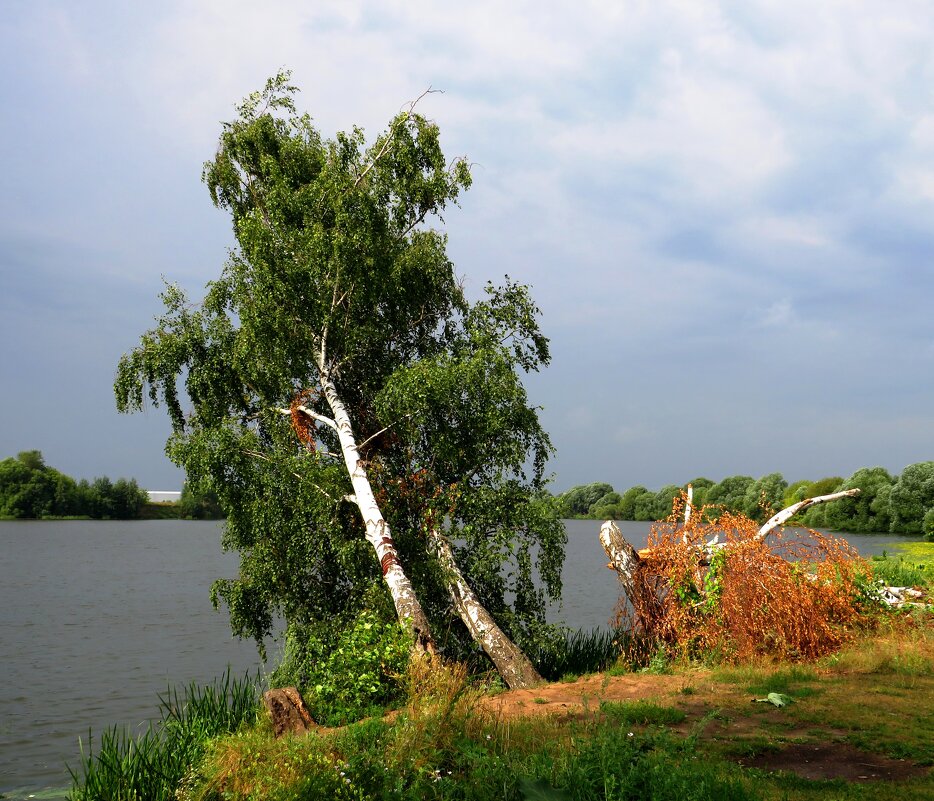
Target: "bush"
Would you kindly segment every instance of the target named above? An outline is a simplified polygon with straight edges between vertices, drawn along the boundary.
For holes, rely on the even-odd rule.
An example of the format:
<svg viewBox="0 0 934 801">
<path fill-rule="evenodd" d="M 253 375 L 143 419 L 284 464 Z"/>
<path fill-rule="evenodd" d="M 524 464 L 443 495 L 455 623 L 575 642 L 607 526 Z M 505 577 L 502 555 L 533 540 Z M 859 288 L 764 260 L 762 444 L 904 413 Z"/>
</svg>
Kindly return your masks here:
<svg viewBox="0 0 934 801">
<path fill-rule="evenodd" d="M 282 663 L 271 676 L 271 684 L 275 687 L 295 685 L 301 691 L 315 720 L 326 725 L 341 725 L 380 710 L 402 698 L 401 677 L 405 671 L 412 645 L 408 636 L 395 620 L 387 621 L 371 610 L 363 610 L 349 627 L 291 627 L 287 635 L 285 655 Z"/>
</svg>

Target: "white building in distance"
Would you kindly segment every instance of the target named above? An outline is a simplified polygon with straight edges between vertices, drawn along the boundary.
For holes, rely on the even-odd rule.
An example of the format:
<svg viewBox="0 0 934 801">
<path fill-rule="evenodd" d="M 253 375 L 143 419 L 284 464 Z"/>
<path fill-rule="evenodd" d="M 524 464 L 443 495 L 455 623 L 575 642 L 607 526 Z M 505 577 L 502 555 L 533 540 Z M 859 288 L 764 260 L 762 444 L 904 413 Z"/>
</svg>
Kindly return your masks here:
<svg viewBox="0 0 934 801">
<path fill-rule="evenodd" d="M 161 491 L 147 490 L 150 502 L 155 503 L 161 503 L 178 502 L 181 497 L 181 491 Z"/>
</svg>

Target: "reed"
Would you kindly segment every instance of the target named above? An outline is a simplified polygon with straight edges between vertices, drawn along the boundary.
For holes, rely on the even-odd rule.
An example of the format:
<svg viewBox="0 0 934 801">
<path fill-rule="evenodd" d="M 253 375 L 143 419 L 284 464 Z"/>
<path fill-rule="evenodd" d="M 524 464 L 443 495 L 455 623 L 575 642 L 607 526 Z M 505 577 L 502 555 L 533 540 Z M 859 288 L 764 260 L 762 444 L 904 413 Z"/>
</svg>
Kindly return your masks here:
<svg viewBox="0 0 934 801">
<path fill-rule="evenodd" d="M 193 682 L 180 690 L 170 688 L 166 695 L 159 697 L 160 720 L 155 723 L 149 722 L 145 730 L 135 735 L 128 729 L 116 726 L 102 731 L 95 751 L 90 731 L 86 751 L 83 744 L 77 769 L 67 766 L 74 785 L 68 797 L 74 801 L 155 801 L 174 799 L 181 779 L 200 758 L 208 739 L 235 731 L 243 725 L 255 723 L 259 706 L 258 698 L 260 684 L 258 676 L 231 677 L 229 669 L 210 685 L 201 686 Z"/>
<path fill-rule="evenodd" d="M 581 675 L 605 670 L 615 663 L 621 653 L 619 632 L 607 629 L 599 629 L 585 630 L 565 630 L 563 642 L 559 642 L 556 647 L 540 650 L 531 656 L 542 676 L 549 680 L 556 680 L 569 675 Z"/>
</svg>

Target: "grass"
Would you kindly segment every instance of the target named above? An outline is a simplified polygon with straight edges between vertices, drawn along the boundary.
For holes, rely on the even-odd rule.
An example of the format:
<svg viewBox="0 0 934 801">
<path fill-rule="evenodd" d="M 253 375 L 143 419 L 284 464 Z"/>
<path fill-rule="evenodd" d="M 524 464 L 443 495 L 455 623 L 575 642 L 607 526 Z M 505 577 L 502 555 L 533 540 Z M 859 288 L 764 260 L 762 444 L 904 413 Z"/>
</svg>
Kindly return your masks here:
<svg viewBox="0 0 934 801">
<path fill-rule="evenodd" d="M 871 562 L 873 577 L 889 586 L 911 587 L 918 586 L 926 586 L 934 584 L 934 566 L 915 560 L 908 561 L 904 556 L 893 557 L 883 556 L 873 558 Z"/>
<path fill-rule="evenodd" d="M 872 634 L 863 634 L 837 653 L 810 664 L 761 660 L 725 667 L 666 661 L 666 674 L 606 672 L 596 691 L 593 677 L 580 685 L 579 704 L 552 704 L 552 693 L 566 693 L 573 685 L 565 684 L 511 697 L 513 715 L 490 712 L 505 698 L 501 693 L 494 702 L 462 665 L 440 665 L 436 660 L 413 660 L 401 680 L 407 701 L 390 716 L 364 720 L 344 727 L 276 740 L 265 716 L 256 716 L 256 686 L 227 679 L 209 688 L 190 687 L 162 697 L 162 722 L 136 739 L 115 730 L 105 734 L 96 753 L 85 757 L 83 781 L 76 777 L 75 799 L 178 799 L 184 801 L 339 799 L 565 800 L 570 799 L 803 799 L 822 801 L 934 797 L 934 775 L 919 775 L 899 783 L 814 780 L 742 766 L 740 762 L 769 758 L 790 747 L 845 745 L 915 765 L 934 765 L 934 623 L 929 616 L 895 616 Z M 749 702 L 773 692 L 790 695 L 797 703 L 781 708 Z"/>
<path fill-rule="evenodd" d="M 686 719 L 686 715 L 683 711 L 673 707 L 661 706 L 647 701 L 621 702 L 603 701 L 600 706 L 601 713 L 609 720 L 622 725 L 677 724 L 682 722 Z"/>
<path fill-rule="evenodd" d="M 619 635 L 616 631 L 598 628 L 590 630 L 569 630 L 564 632 L 564 641 L 555 647 L 544 649 L 536 653 L 529 653 L 531 658 L 542 676 L 551 681 L 559 680 L 566 676 L 578 676 L 605 670 L 615 663 L 620 654 Z"/>
<path fill-rule="evenodd" d="M 189 801 L 217 801 L 221 799 L 376 798 L 410 799 L 451 798 L 480 801 L 487 799 L 678 799 L 682 801 L 756 798 L 742 786 L 739 767 L 723 762 L 700 762 L 693 757 L 693 741 L 659 730 L 620 736 L 619 718 L 609 715 L 564 725 L 549 717 L 508 722 L 490 717 L 446 694 L 424 695 L 393 721 L 365 721 L 328 735 L 272 741 L 253 731 L 217 740 L 202 767 L 202 783 L 185 797 Z M 660 717 L 646 705 L 638 717 Z M 674 719 L 668 711 L 660 716 Z"/>
<path fill-rule="evenodd" d="M 74 801 L 96 801 L 100 799 L 161 801 L 175 798 L 177 788 L 193 764 L 198 763 L 206 742 L 211 739 L 238 729 L 241 725 L 255 723 L 258 711 L 258 680 L 247 676 L 242 679 L 231 677 L 229 670 L 211 685 L 203 686 L 192 683 L 180 691 L 170 689 L 166 695 L 159 698 L 161 720 L 137 735 L 115 726 L 100 733 L 96 750 L 90 732 L 86 752 L 82 746 L 78 769 L 68 768 L 74 782 L 70 798 Z"/>
</svg>

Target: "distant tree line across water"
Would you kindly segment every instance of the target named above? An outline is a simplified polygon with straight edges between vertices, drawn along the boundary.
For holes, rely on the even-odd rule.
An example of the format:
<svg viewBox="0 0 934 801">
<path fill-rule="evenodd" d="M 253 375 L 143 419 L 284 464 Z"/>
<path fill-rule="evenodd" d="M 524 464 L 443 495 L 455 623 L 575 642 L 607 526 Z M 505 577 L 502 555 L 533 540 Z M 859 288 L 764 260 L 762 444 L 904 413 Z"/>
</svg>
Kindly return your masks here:
<svg viewBox="0 0 934 801">
<path fill-rule="evenodd" d="M 860 533 L 886 532 L 919 535 L 934 541 L 934 461 L 910 464 L 896 477 L 882 467 L 862 468 L 846 479 L 835 475 L 814 481 L 803 479 L 789 484 L 780 473 L 771 473 L 758 479 L 745 475 L 730 476 L 717 483 L 703 476 L 692 480 L 694 507 L 715 506 L 744 514 L 762 523 L 775 512 L 804 499 L 854 488 L 862 490 L 858 496 L 811 507 L 792 522 L 805 526 Z M 655 521 L 671 515 L 673 499 L 688 486 L 669 484 L 654 492 L 639 484 L 619 494 L 609 483 L 596 482 L 573 488 L 557 496 L 562 517 L 578 518 Z"/>
<path fill-rule="evenodd" d="M 89 481 L 85 479 L 78 481 L 46 464 L 40 450 L 30 450 L 0 461 L 0 518 L 27 519 L 59 518 L 124 519 L 157 518 L 217 518 L 222 516 L 216 497 L 195 495 L 184 486 L 179 503 L 150 504 L 148 492 L 139 487 L 135 479 L 118 478 L 115 482 L 105 476 Z"/>
</svg>

